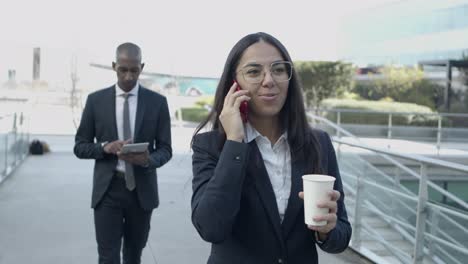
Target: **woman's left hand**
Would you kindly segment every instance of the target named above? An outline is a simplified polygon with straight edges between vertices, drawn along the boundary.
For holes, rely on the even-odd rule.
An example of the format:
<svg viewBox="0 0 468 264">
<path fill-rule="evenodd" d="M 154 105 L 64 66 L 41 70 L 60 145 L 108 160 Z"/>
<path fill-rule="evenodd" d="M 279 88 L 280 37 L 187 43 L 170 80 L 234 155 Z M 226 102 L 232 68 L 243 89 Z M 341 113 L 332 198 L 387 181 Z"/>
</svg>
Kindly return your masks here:
<svg viewBox="0 0 468 264">
<path fill-rule="evenodd" d="M 331 200 L 327 201 L 320 202 L 316 205 L 320 208 L 329 208 L 329 213 L 324 215 L 320 215 L 313 218 L 314 221 L 327 221 L 327 224 L 323 226 L 318 226 L 308 225 L 308 228 L 318 232 L 319 237 L 322 241 L 326 239 L 328 233 L 336 227 L 337 219 L 337 202 L 341 196 L 340 192 L 335 190 L 331 190 L 328 194 Z M 299 196 L 302 200 L 304 196 L 303 192 L 299 192 Z"/>
</svg>

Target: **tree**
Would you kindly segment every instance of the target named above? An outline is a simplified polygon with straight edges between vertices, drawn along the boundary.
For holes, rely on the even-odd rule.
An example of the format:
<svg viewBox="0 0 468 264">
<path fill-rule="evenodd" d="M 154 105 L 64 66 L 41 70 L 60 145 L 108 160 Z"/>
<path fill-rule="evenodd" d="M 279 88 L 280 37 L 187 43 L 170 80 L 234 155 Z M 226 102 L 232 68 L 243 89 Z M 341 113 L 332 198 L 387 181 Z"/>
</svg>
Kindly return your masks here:
<svg viewBox="0 0 468 264">
<path fill-rule="evenodd" d="M 398 67 L 389 65 L 382 68 L 377 75 L 368 75 L 369 79 L 357 81 L 353 91 L 358 94 L 363 98 L 371 100 L 380 100 L 384 98 L 391 98 L 395 101 L 402 102 L 414 103 L 427 106 L 436 110 L 440 103 L 440 99 L 443 93 L 444 87 L 425 79 L 423 71 L 420 69 L 409 67 Z"/>
<path fill-rule="evenodd" d="M 460 71 L 463 84 L 468 87 L 468 68 L 459 68 L 459 72 Z M 468 53 L 463 52 L 461 61 L 468 61 Z"/>
<path fill-rule="evenodd" d="M 322 100 L 331 97 L 336 97 L 340 95 L 351 88 L 353 84 L 353 76 L 354 72 L 353 67 L 349 64 L 338 61 L 333 62 L 325 61 L 297 61 L 293 63 L 296 70 L 303 85 L 305 102 L 307 107 L 312 106 L 319 109 Z"/>
<path fill-rule="evenodd" d="M 465 87 L 463 99 L 464 103 L 466 109 L 468 109 L 468 91 L 465 89 L 468 89 L 468 68 L 459 68 L 460 73 L 462 82 Z M 463 52 L 462 57 L 462 61 L 468 62 L 468 53 Z"/>
<path fill-rule="evenodd" d="M 400 102 L 401 95 L 405 94 L 414 87 L 416 83 L 421 81 L 424 76 L 422 70 L 414 68 L 406 67 L 399 67 L 387 66 L 382 69 L 381 73 L 383 77 L 375 81 L 376 89 L 382 93 L 386 97 L 390 97 Z"/>
</svg>

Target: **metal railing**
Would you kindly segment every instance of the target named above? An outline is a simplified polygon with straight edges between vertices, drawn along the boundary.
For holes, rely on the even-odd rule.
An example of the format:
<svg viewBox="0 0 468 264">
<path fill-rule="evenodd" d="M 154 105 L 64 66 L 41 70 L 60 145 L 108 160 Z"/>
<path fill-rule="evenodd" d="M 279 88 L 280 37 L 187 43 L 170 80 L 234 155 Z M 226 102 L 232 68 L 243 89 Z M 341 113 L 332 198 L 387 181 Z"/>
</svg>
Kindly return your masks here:
<svg viewBox="0 0 468 264">
<path fill-rule="evenodd" d="M 468 257 L 468 202 L 445 190 L 432 181 L 428 179 L 428 167 L 444 168 L 448 171 L 456 171 L 468 176 L 468 166 L 429 158 L 416 155 L 405 154 L 369 146 L 362 142 L 352 134 L 327 119 L 309 113 L 308 117 L 319 127 L 339 136 L 345 136 L 347 140 L 334 138 L 346 197 L 345 201 L 353 228 L 353 237 L 351 243 L 351 247 L 365 255 L 370 252 L 376 262 L 381 263 L 383 259 L 375 259 L 379 252 L 391 253 L 398 261 L 405 263 L 463 263 Z M 384 159 L 398 171 L 418 181 L 419 185 L 417 193 L 411 191 L 401 183 L 397 173 L 392 175 L 372 165 L 365 157 L 371 155 L 379 156 Z M 429 199 L 429 191 L 444 196 L 451 200 L 459 209 L 440 204 Z M 419 165 L 419 173 L 405 166 L 398 160 L 411 161 Z M 371 241 L 382 246 L 380 249 L 372 249 L 366 241 Z M 379 222 L 376 227 L 369 224 L 369 218 Z M 392 238 L 385 238 L 386 232 Z"/>
<path fill-rule="evenodd" d="M 27 125 L 27 121 L 23 113 L 15 113 L 12 114 L 0 116 L 0 182 L 2 182 L 22 162 L 28 154 L 29 148 L 29 130 Z"/>
<path fill-rule="evenodd" d="M 468 114 L 454 113 L 431 113 L 409 112 L 393 112 L 364 110 L 346 109 L 317 109 L 316 112 L 323 116 L 327 116 L 332 115 L 337 125 L 352 130 L 356 131 L 356 134 L 361 136 L 384 137 L 390 139 L 398 138 L 421 139 L 421 140 L 435 142 L 437 149 L 440 149 L 441 143 L 456 140 L 462 142 L 467 142 L 468 138 Z M 361 122 L 354 123 L 346 120 L 351 115 L 357 115 L 362 119 L 367 120 L 365 129 Z M 465 125 L 461 127 L 455 127 L 449 124 L 451 119 L 456 119 Z M 409 120 L 425 119 L 425 125 L 413 125 Z M 376 116 L 384 116 L 376 119 L 382 121 L 374 125 L 370 120 Z M 403 120 L 408 121 L 409 124 L 397 125 Z"/>
</svg>

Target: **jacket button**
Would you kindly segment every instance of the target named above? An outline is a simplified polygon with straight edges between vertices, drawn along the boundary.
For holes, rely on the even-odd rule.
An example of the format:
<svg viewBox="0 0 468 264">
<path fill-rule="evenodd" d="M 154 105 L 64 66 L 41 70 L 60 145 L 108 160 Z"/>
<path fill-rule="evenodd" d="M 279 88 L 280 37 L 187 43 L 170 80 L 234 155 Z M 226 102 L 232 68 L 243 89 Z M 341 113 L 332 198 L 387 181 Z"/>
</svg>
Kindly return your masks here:
<svg viewBox="0 0 468 264">
<path fill-rule="evenodd" d="M 280 257 L 278 260 L 278 262 L 279 264 L 283 263 L 283 261 Z"/>
</svg>

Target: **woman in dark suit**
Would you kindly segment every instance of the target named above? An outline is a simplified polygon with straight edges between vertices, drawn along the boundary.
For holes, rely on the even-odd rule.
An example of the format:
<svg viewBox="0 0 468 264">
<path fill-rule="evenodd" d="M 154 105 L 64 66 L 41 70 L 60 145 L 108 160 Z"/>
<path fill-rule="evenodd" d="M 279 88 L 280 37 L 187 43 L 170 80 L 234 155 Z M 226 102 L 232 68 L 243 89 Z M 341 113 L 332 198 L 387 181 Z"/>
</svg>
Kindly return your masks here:
<svg viewBox="0 0 468 264">
<path fill-rule="evenodd" d="M 233 48 L 229 54 L 215 96 L 214 106 L 208 117 L 197 129 L 192 141 L 193 157 L 193 171 L 192 222 L 202 238 L 212 244 L 211 253 L 207 263 L 298 263 L 318 263 L 316 244 L 323 250 L 330 253 L 339 253 L 347 248 L 351 235 L 351 229 L 345 209 L 342 184 L 333 147 L 329 136 L 324 132 L 310 127 L 307 122 L 300 85 L 290 57 L 286 49 L 277 39 L 265 33 L 256 33 L 245 36 Z M 315 217 L 315 221 L 327 221 L 326 226 L 307 226 L 304 222 L 302 174 L 328 174 L 336 178 L 333 191 L 329 193 L 330 200 L 321 202 L 317 206 L 330 209 L 328 214 Z M 243 102 L 249 103 L 244 123 L 240 108 Z M 199 133 L 211 121 L 213 125 L 212 131 L 204 133 Z"/>
</svg>

